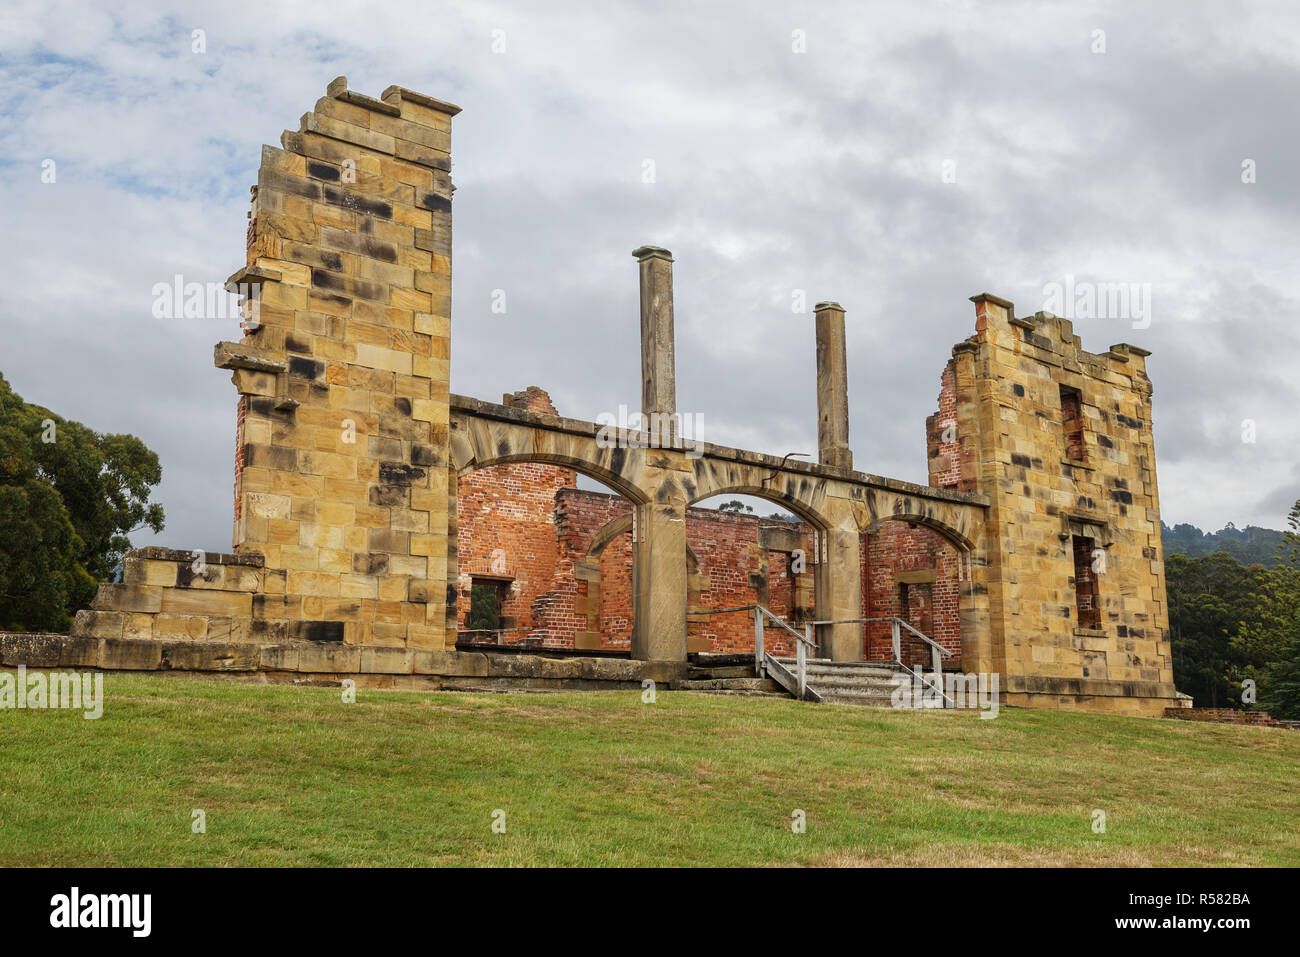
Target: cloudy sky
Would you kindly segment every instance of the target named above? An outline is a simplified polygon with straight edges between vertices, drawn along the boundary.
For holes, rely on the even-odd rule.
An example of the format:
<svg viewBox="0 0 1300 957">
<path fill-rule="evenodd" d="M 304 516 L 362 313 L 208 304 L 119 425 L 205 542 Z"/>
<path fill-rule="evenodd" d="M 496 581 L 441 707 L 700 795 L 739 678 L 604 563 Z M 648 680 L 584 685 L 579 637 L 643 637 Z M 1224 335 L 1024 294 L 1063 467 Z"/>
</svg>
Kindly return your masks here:
<svg viewBox="0 0 1300 957">
<path fill-rule="evenodd" d="M 71 4 L 6 0 L 0 11 L 0 248 L 9 278 L 0 300 L 0 370 L 22 396 L 102 431 L 134 432 L 162 456 L 168 525 L 160 544 L 229 548 L 235 391 L 212 361 L 212 343 L 237 337 L 236 320 L 155 319 L 151 291 L 158 281 L 219 281 L 242 264 L 247 202 L 262 143 L 277 144 L 337 74 L 371 96 L 396 83 L 463 106 L 453 131 L 455 244 L 452 391 L 490 399 L 532 384 L 548 389 L 562 413 L 585 419 L 639 403 L 637 273 L 631 250 L 648 242 L 674 251 L 679 409 L 704 413 L 707 440 L 780 454 L 816 450 L 812 316 L 791 311 L 796 298 L 837 300 L 847 307 L 852 447 L 859 470 L 925 481 L 924 417 L 932 412 L 950 345 L 973 332 L 971 295 L 985 290 L 1015 301 L 1018 315 L 1044 309 L 1048 283 L 1141 283 L 1151 290 L 1148 316 L 1081 318 L 1074 327 L 1092 352 L 1125 340 L 1151 350 L 1159 481 L 1166 522 L 1280 526 L 1300 491 L 1300 276 L 1297 272 L 1300 10 L 1294 3 L 1070 3 L 436 3 Z M 490 310 L 496 289 L 506 291 L 506 314 Z M 1256 441 L 1243 442 L 1243 421 L 1253 420 Z"/>
</svg>

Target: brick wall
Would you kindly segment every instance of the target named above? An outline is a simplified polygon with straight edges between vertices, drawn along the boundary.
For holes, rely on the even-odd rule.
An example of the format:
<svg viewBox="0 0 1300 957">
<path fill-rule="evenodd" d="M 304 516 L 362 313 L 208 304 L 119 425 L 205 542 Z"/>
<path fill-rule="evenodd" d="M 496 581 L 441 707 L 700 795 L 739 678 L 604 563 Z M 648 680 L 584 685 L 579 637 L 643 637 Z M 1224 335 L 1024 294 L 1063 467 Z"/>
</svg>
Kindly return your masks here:
<svg viewBox="0 0 1300 957">
<path fill-rule="evenodd" d="M 565 489 L 555 497 L 555 527 L 560 546 L 560 559 L 545 622 L 549 632 L 562 636 L 565 647 L 574 647 L 579 633 L 586 633 L 601 649 L 626 650 L 630 649 L 632 622 L 632 554 L 630 529 L 607 541 L 602 551 L 594 557 L 595 573 L 584 579 L 576 578 L 574 565 L 593 561 L 591 554 L 594 538 L 611 522 L 631 514 L 631 504 L 620 496 L 575 489 Z"/>
<path fill-rule="evenodd" d="M 960 554 L 955 546 L 930 529 L 900 521 L 889 521 L 867 535 L 867 560 L 863 569 L 864 617 L 901 617 L 954 653 L 954 657 L 946 660 L 951 668 L 960 663 L 961 641 L 959 609 L 960 591 Z M 888 622 L 868 624 L 866 630 L 866 659 L 886 660 L 892 657 L 891 627 Z M 932 659 L 927 645 L 914 638 L 903 642 L 904 661 L 928 665 Z M 924 578 L 933 571 L 933 581 L 899 581 L 899 577 Z"/>
<path fill-rule="evenodd" d="M 521 628 L 506 635 L 503 642 L 565 648 L 590 647 L 624 651 L 630 647 L 633 620 L 631 504 L 617 495 L 578 489 L 572 470 L 532 463 L 489 467 L 462 477 L 457 509 L 462 573 L 459 592 L 459 626 L 464 629 L 469 609 L 469 580 L 474 574 L 502 576 L 518 584 L 518 592 L 504 604 L 505 625 Z M 710 610 L 762 602 L 782 619 L 797 623 L 814 616 L 815 601 L 811 563 L 799 574 L 793 573 L 790 547 L 802 547 L 807 557 L 814 553 L 811 528 L 805 524 L 692 507 L 686 520 L 689 609 L 688 633 L 691 649 L 731 654 L 753 651 L 753 623 L 749 613 L 706 614 Z M 960 557 L 956 548 L 928 528 L 890 521 L 868 537 L 868 563 L 863 569 L 864 616 L 901 616 L 959 655 L 961 642 L 958 610 Z M 870 626 L 869 658 L 890 658 L 889 625 Z M 794 653 L 790 637 L 777 628 L 766 629 L 768 646 L 778 654 Z M 906 608 L 895 572 L 933 573 L 934 581 L 908 582 Z M 923 644 L 904 643 L 908 659 L 929 664 L 929 654 Z M 555 412 L 539 389 L 527 400 L 535 410 Z M 617 534 L 610 535 L 611 524 L 620 519 Z"/>
<path fill-rule="evenodd" d="M 573 471 L 549 465 L 530 463 L 492 466 L 461 477 L 457 508 L 461 568 L 457 624 L 465 629 L 470 605 L 470 582 L 475 575 L 506 579 L 519 586 L 503 607 L 504 625 L 521 628 L 504 636 L 504 643 L 574 648 L 583 634 L 602 649 L 628 650 L 633 622 L 631 504 L 620 496 L 577 489 Z M 763 546 L 764 528 L 789 536 L 791 529 L 807 556 L 812 554 L 811 530 L 805 525 L 699 508 L 687 510 L 689 605 L 694 612 L 760 602 L 784 619 L 797 622 L 813 615 L 812 566 L 796 576 L 789 552 Z M 720 652 L 753 651 L 752 618 L 744 612 L 717 615 L 693 614 L 688 629 L 693 649 Z M 779 654 L 794 653 L 788 636 L 769 628 L 768 645 Z M 606 529 L 621 518 L 630 526 L 609 537 Z"/>
<path fill-rule="evenodd" d="M 811 558 L 813 554 L 811 528 L 803 523 L 792 523 L 708 509 L 689 509 L 686 518 L 686 542 L 697 559 L 699 580 L 689 607 L 700 612 L 758 602 L 767 606 L 776 615 L 800 628 L 802 620 L 813 617 L 814 601 Z M 754 644 L 752 614 L 743 612 L 714 615 L 695 614 L 687 633 L 714 653 L 752 652 Z M 792 573 L 790 553 L 764 547 L 761 536 L 765 528 L 787 533 L 793 527 L 806 557 L 806 570 L 801 576 Z M 794 654 L 793 638 L 782 630 L 769 625 L 765 632 L 766 649 L 780 655 Z"/>
<path fill-rule="evenodd" d="M 484 468 L 460 478 L 457 508 L 460 578 L 458 585 L 458 627 L 466 628 L 470 605 L 470 581 L 476 576 L 507 580 L 515 587 L 503 605 L 505 643 L 564 648 L 585 647 L 622 651 L 630 648 L 633 619 L 631 504 L 621 496 L 578 489 L 573 470 L 537 463 L 519 463 Z M 709 615 L 707 611 L 761 602 L 787 622 L 800 623 L 814 616 L 813 534 L 808 524 L 693 507 L 687 511 L 688 638 L 692 650 L 729 654 L 753 651 L 753 624 L 748 612 Z M 900 616 L 953 652 L 960 662 L 960 554 L 952 544 L 927 527 L 890 520 L 869 535 L 863 572 L 863 617 Z M 546 391 L 532 387 L 504 397 L 506 405 L 557 415 Z M 863 645 L 869 659 L 888 659 L 892 653 L 888 623 L 866 627 Z M 769 648 L 779 654 L 793 654 L 792 639 L 780 629 L 769 627 L 764 635 Z M 903 643 L 906 660 L 930 664 L 928 647 L 914 639 Z M 802 548 L 806 557 L 802 575 L 793 572 L 791 548 Z M 945 391 L 952 403 L 952 367 L 945 372 Z M 617 534 L 610 535 L 611 523 L 621 520 Z M 911 573 L 906 584 L 895 573 Z M 946 414 L 941 396 L 939 419 Z"/>
<path fill-rule="evenodd" d="M 232 532 L 232 544 L 237 543 L 239 523 L 243 513 L 242 481 L 245 462 L 245 424 L 248 408 L 248 396 L 240 396 L 237 403 L 236 445 L 235 452 L 234 497 L 234 528 Z"/>
<path fill-rule="evenodd" d="M 722 653 L 753 651 L 753 620 L 748 613 L 705 614 L 709 610 L 761 602 L 782 618 L 798 622 L 812 613 L 811 575 L 793 576 L 789 554 L 761 546 L 762 528 L 796 528 L 806 553 L 812 554 L 808 526 L 694 507 L 686 512 L 689 608 L 688 634 L 694 649 Z M 599 601 L 584 607 L 597 616 L 589 622 L 599 626 L 602 648 L 629 648 L 632 622 L 632 559 L 630 529 L 617 535 L 599 552 Z M 610 522 L 630 514 L 631 506 L 620 497 L 581 490 L 565 490 L 558 495 L 556 530 L 571 564 L 587 560 L 594 541 Z M 793 653 L 789 637 L 772 628 L 768 633 L 770 647 L 778 654 Z M 578 595 L 592 598 L 591 582 L 579 582 Z"/>
<path fill-rule="evenodd" d="M 962 448 L 958 440 L 956 376 L 955 362 L 949 360 L 941 375 L 941 386 L 937 413 L 926 420 L 929 485 L 970 491 L 974 489 L 976 483 L 970 474 L 964 482 L 962 478 Z"/>
<path fill-rule="evenodd" d="M 510 580 L 513 586 L 502 608 L 504 628 L 530 624 L 533 602 L 553 585 L 558 551 L 554 525 L 556 491 L 576 485 L 573 471 L 531 462 L 487 467 L 460 478 L 457 509 L 459 538 L 458 627 L 465 629 L 470 606 L 470 582 L 475 576 Z"/>
<path fill-rule="evenodd" d="M 510 583 L 502 606 L 503 628 L 514 629 L 503 636 L 504 644 L 531 643 L 572 648 L 572 594 L 555 591 L 557 574 L 567 575 L 570 569 L 557 564 L 562 552 L 555 525 L 557 491 L 577 486 L 573 470 L 537 463 L 517 463 L 486 467 L 461 477 L 458 483 L 457 508 L 459 571 L 457 586 L 457 626 L 466 629 L 470 607 L 472 581 L 476 576 Z M 557 414 L 545 390 L 531 388 L 503 396 L 503 404 L 535 412 Z"/>
</svg>

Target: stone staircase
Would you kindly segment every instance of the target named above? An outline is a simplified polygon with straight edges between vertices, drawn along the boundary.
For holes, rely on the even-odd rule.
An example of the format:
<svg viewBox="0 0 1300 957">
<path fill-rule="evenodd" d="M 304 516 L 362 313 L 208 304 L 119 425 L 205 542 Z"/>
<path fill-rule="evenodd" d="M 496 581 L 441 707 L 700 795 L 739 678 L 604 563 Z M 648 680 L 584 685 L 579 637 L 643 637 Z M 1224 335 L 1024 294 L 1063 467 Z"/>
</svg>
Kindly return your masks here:
<svg viewBox="0 0 1300 957">
<path fill-rule="evenodd" d="M 890 707 L 896 668 L 889 662 L 835 662 L 829 659 L 811 658 L 806 661 L 808 700 L 868 707 Z M 788 698 L 796 694 L 796 658 L 769 657 L 769 677 L 755 677 L 753 665 L 704 666 L 691 668 L 686 679 L 677 684 L 677 689 L 716 694 L 739 696 Z"/>
<path fill-rule="evenodd" d="M 809 699 L 829 703 L 874 707 L 890 707 L 894 685 L 893 680 L 898 671 L 891 662 L 838 662 L 822 658 L 809 658 L 806 662 L 807 686 Z M 792 677 L 796 672 L 796 658 L 769 657 L 769 663 L 775 661 Z M 777 669 L 769 667 L 769 671 L 780 683 L 785 684 Z M 788 687 L 789 694 L 795 694 L 795 686 Z"/>
<path fill-rule="evenodd" d="M 789 698 L 788 693 L 775 681 L 769 678 L 755 676 L 752 658 L 750 664 L 708 664 L 689 667 L 686 678 L 675 685 L 676 690 L 692 691 L 712 694 L 736 696 Z"/>
</svg>

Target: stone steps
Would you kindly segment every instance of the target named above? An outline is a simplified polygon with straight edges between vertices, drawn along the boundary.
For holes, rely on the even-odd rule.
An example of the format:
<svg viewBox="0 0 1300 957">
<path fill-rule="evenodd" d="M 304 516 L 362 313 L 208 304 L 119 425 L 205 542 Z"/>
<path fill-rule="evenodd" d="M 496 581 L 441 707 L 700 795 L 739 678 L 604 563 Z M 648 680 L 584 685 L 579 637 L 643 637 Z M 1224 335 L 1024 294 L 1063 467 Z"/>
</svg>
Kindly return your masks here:
<svg viewBox="0 0 1300 957">
<path fill-rule="evenodd" d="M 896 671 L 892 665 L 884 662 L 834 662 L 827 659 L 808 659 L 805 664 L 807 685 L 822 702 L 862 707 L 890 707 Z M 793 656 L 775 659 L 792 674 L 796 674 L 797 662 Z"/>
<path fill-rule="evenodd" d="M 806 660 L 807 686 L 816 696 L 813 700 L 858 707 L 890 707 L 896 672 L 892 665 L 882 662 L 837 662 L 823 658 Z M 773 678 L 754 678 L 752 667 L 728 664 L 711 667 L 696 666 L 689 669 L 687 679 L 676 683 L 675 690 L 734 696 L 791 698 L 791 693 Z M 796 658 L 779 657 L 774 660 L 794 675 L 797 668 Z"/>
<path fill-rule="evenodd" d="M 755 675 L 752 663 L 747 666 L 742 665 L 706 667 L 692 666 L 687 669 L 687 679 L 692 680 L 705 680 L 717 678 L 751 678 Z"/>
<path fill-rule="evenodd" d="M 749 677 L 720 677 L 683 680 L 676 685 L 676 690 L 724 693 L 768 694 L 776 696 L 784 696 L 784 691 L 771 679 L 753 677 L 751 668 Z"/>
<path fill-rule="evenodd" d="M 891 695 L 892 689 L 888 691 L 878 691 L 845 689 L 832 691 L 819 687 L 823 702 L 858 706 L 875 707 L 892 707 Z"/>
</svg>

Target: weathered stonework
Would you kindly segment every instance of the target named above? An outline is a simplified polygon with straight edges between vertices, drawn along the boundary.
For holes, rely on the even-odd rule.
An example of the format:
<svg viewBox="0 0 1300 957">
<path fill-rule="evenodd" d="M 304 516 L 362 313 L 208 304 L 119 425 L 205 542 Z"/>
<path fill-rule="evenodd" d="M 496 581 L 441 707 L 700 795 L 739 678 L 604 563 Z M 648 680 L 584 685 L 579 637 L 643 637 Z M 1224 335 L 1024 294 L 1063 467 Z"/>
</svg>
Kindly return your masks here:
<svg viewBox="0 0 1300 957">
<path fill-rule="evenodd" d="M 688 623 L 687 606 L 705 587 L 687 549 L 689 506 L 717 495 L 750 494 L 781 504 L 806 522 L 810 542 L 809 583 L 822 651 L 838 660 L 861 660 L 867 635 L 858 619 L 874 608 L 863 562 L 882 523 L 898 523 L 941 537 L 942 549 L 925 558 L 958 584 L 930 594 L 958 624 L 962 670 L 1000 673 L 1007 703 L 1158 714 L 1176 702 L 1170 663 L 1145 351 L 1123 344 L 1100 356 L 1084 352 L 1068 323 L 1042 314 L 1026 320 L 996 296 L 976 296 L 976 335 L 955 347 L 930 431 L 930 486 L 852 471 L 842 308 L 827 301 L 816 308 L 819 462 L 802 462 L 721 446 L 680 447 L 676 436 L 619 431 L 564 417 L 527 399 L 490 403 L 449 393 L 451 235 L 450 126 L 458 107 L 393 86 L 378 100 L 352 92 L 340 77 L 277 148 L 265 146 L 247 232 L 245 267 L 231 277 L 232 288 L 252 288 L 248 331 L 241 341 L 216 345 L 215 364 L 231 372 L 238 397 L 234 548 L 228 556 L 143 548 L 128 555 L 123 583 L 102 586 L 92 609 L 78 613 L 70 638 L 0 643 L 3 664 L 50 662 L 81 667 L 260 674 L 284 681 L 358 674 L 375 683 L 463 687 L 489 680 L 519 683 L 672 680 L 703 636 Z M 561 467 L 602 480 L 627 500 L 626 553 L 632 564 L 630 662 L 587 659 L 572 663 L 458 651 L 458 498 L 476 470 L 526 463 Z M 657 247 L 640 247 L 643 411 L 675 416 L 671 253 Z M 574 605 L 560 610 L 590 624 L 591 564 L 574 562 Z M 896 567 L 922 587 L 930 567 Z"/>
<path fill-rule="evenodd" d="M 1123 343 L 1100 355 L 1084 352 L 1070 322 L 1042 312 L 1029 319 L 1016 317 L 1011 303 L 987 294 L 976 297 L 976 334 L 955 348 L 944 374 L 939 413 L 928 420 L 931 483 L 980 490 L 989 497 L 987 551 L 990 609 L 988 644 L 976 653 L 977 670 L 1001 671 L 1008 704 L 1093 708 L 1149 713 L 1175 702 L 1151 420 L 1151 384 L 1145 372 L 1146 351 Z M 1077 593 L 1095 586 L 1096 599 L 1080 602 Z M 1097 621 L 1080 620 L 1095 605 Z"/>
<path fill-rule="evenodd" d="M 91 614 L 79 619 L 73 634 L 117 635 L 116 612 L 126 612 L 123 636 L 172 638 L 179 617 L 220 615 L 235 640 L 270 642 L 303 639 L 348 645 L 438 649 L 446 647 L 448 382 L 451 230 L 450 123 L 459 108 L 394 86 L 379 101 L 349 91 L 341 77 L 277 148 L 265 146 L 250 215 L 245 267 L 229 283 L 257 289 L 243 341 L 216 346 L 216 365 L 231 370 L 239 399 L 234 557 L 207 562 L 218 576 L 205 582 L 169 580 L 190 564 L 185 556 L 175 566 L 128 560 L 126 587 L 104 586 Z M 257 556 L 257 571 L 236 577 L 228 574 L 244 556 Z M 130 575 L 143 575 L 137 594 Z"/>
<path fill-rule="evenodd" d="M 558 466 L 529 462 L 485 467 L 462 476 L 457 499 L 460 568 L 458 622 L 461 641 L 540 648 L 620 650 L 629 648 L 633 609 L 632 504 L 617 495 L 577 489 L 574 470 Z M 693 507 L 686 510 L 687 652 L 753 653 L 754 634 L 751 616 L 742 612 L 711 613 L 757 602 L 797 627 L 816 617 L 813 567 L 805 563 L 815 552 L 815 528 L 805 523 Z M 862 617 L 901 617 L 954 653 L 953 668 L 961 661 L 959 610 L 965 565 L 959 550 L 935 530 L 888 520 L 870 531 L 862 553 Z M 500 633 L 468 631 L 474 581 L 502 590 Z M 881 620 L 865 628 L 863 656 L 870 661 L 891 659 L 890 624 Z M 532 387 L 503 399 L 504 405 L 557 415 L 545 391 Z M 929 650 L 915 640 L 902 648 L 906 662 L 930 664 Z M 787 633 L 775 628 L 765 641 L 774 654 L 792 654 Z M 803 572 L 794 571 L 794 551 L 804 555 Z"/>
</svg>

